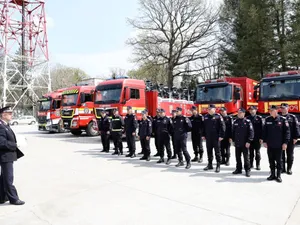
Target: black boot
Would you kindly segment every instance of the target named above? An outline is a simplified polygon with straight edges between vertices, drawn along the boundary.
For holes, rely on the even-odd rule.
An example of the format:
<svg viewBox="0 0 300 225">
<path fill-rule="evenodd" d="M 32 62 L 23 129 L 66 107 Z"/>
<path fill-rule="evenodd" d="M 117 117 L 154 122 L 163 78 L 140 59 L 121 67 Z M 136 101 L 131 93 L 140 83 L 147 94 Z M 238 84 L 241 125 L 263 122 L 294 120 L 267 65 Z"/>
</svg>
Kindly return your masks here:
<svg viewBox="0 0 300 225">
<path fill-rule="evenodd" d="M 271 174 L 267 179 L 267 180 L 271 181 L 276 179 L 275 172 L 275 170 L 271 170 Z"/>
<path fill-rule="evenodd" d="M 237 175 L 238 174 L 242 174 L 242 171 L 238 169 L 236 169 L 236 170 L 232 172 L 232 174 Z"/>
<path fill-rule="evenodd" d="M 139 154 L 138 152 L 138 155 L 142 155 L 143 153 L 144 152 L 140 152 Z"/>
<path fill-rule="evenodd" d="M 174 155 L 170 158 L 173 159 L 177 159 L 177 157 L 178 156 Z"/>
<path fill-rule="evenodd" d="M 127 157 L 131 157 L 132 153 L 131 155 L 130 153 L 125 156 Z"/>
<path fill-rule="evenodd" d="M 195 156 L 194 159 L 191 160 L 191 162 L 198 162 L 199 159 L 198 156 Z"/>
<path fill-rule="evenodd" d="M 184 166 L 184 162 L 183 161 L 179 161 L 177 165 L 174 165 L 177 167 Z"/>
<path fill-rule="evenodd" d="M 203 155 L 200 155 L 198 162 L 198 163 L 202 163 L 203 161 Z"/>
<path fill-rule="evenodd" d="M 185 168 L 188 169 L 192 168 L 191 167 L 191 163 L 189 162 L 187 162 L 187 164 Z"/>
<path fill-rule="evenodd" d="M 131 158 L 135 158 L 136 156 L 136 154 L 134 153 L 129 157 Z"/>
<path fill-rule="evenodd" d="M 256 164 L 256 170 L 261 170 L 260 163 L 260 161 L 257 161 Z"/>
<path fill-rule="evenodd" d="M 118 155 L 118 151 L 114 151 L 116 152 L 112 153 L 112 155 Z"/>
<path fill-rule="evenodd" d="M 118 155 L 123 155 L 123 151 L 119 151 Z"/>
<path fill-rule="evenodd" d="M 158 162 L 157 160 L 157 163 L 164 163 L 164 158 L 160 158 Z"/>
<path fill-rule="evenodd" d="M 280 183 L 282 182 L 281 175 L 281 171 L 277 171 L 277 175 L 276 180 L 279 184 Z"/>
<path fill-rule="evenodd" d="M 147 160 L 147 158 L 144 154 L 144 156 L 139 159 L 141 160 Z"/>
<path fill-rule="evenodd" d="M 247 170 L 246 173 L 246 177 L 250 177 L 250 170 Z"/>
<path fill-rule="evenodd" d="M 168 158 L 166 164 L 166 165 L 170 165 L 171 161 L 171 158 Z"/>
<path fill-rule="evenodd" d="M 229 166 L 230 164 L 230 157 L 227 157 L 226 161 L 225 165 L 226 163 L 226 166 Z"/>
<path fill-rule="evenodd" d="M 221 164 L 223 165 L 224 164 L 225 166 L 226 162 L 225 158 L 226 157 L 222 158 L 222 160 Z"/>
<path fill-rule="evenodd" d="M 220 172 L 220 163 L 217 163 L 216 169 L 215 172 L 218 173 Z"/>
<path fill-rule="evenodd" d="M 287 169 L 287 173 L 288 175 L 292 175 L 292 165 L 288 164 Z"/>
<path fill-rule="evenodd" d="M 158 152 L 153 156 L 156 157 L 160 156 L 160 154 Z"/>
<path fill-rule="evenodd" d="M 151 157 L 150 159 L 150 155 L 148 156 L 147 157 L 146 161 L 150 161 Z"/>
<path fill-rule="evenodd" d="M 250 160 L 250 168 L 254 168 L 253 164 L 253 160 Z"/>
<path fill-rule="evenodd" d="M 210 162 L 207 166 L 207 167 L 204 168 L 205 171 L 210 170 L 214 169 L 213 168 L 212 162 L 211 164 Z"/>
</svg>

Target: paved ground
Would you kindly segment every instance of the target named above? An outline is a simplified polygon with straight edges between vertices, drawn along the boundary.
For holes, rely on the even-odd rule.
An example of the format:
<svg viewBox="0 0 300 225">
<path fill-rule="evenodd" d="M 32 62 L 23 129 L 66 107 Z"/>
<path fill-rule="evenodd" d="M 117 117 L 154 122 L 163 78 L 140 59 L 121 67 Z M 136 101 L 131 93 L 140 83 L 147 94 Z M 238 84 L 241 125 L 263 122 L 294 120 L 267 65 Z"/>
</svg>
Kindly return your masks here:
<svg viewBox="0 0 300 225">
<path fill-rule="evenodd" d="M 234 170 L 234 157 L 231 161 L 231 166 L 227 167 L 223 166 L 220 174 L 202 171 L 206 164 L 193 164 L 190 170 L 174 167 L 175 161 L 169 166 L 156 164 L 154 159 L 150 162 L 142 162 L 137 159 L 129 159 L 122 156 L 118 157 L 107 154 L 99 154 L 101 147 L 99 138 L 75 137 L 70 134 L 47 134 L 36 131 L 34 126 L 22 126 L 14 128 L 18 136 L 26 136 L 28 143 L 23 149 L 26 156 L 18 161 L 15 165 L 15 184 L 22 200 L 26 201 L 25 206 L 12 206 L 8 204 L 0 205 L 0 224 L 7 225 L 44 225 L 48 224 L 59 225 L 96 225 L 100 224 L 109 225 L 162 225 L 170 224 L 209 225 L 249 225 L 253 224 L 272 225 L 300 225 L 300 165 L 294 165 L 294 176 L 283 175 L 283 184 L 265 181 L 269 173 L 266 151 L 262 148 L 263 163 L 261 172 L 254 171 L 251 178 L 247 178 L 243 175 L 234 176 L 230 173 Z M 300 162 L 299 147 L 296 151 L 296 161 Z M 140 149 L 138 142 L 138 152 Z"/>
</svg>

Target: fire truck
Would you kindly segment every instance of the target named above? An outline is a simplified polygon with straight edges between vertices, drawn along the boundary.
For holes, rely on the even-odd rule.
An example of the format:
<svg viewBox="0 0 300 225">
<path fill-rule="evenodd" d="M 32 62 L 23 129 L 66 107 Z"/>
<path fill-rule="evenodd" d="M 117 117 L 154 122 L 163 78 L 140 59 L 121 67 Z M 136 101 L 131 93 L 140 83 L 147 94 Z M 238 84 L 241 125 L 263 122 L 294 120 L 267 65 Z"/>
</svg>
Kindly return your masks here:
<svg viewBox="0 0 300 225">
<path fill-rule="evenodd" d="M 75 86 L 65 89 L 62 94 L 61 115 L 63 121 L 64 129 L 68 130 L 74 135 L 81 135 L 84 130 L 88 136 L 94 136 L 98 135 L 98 129 L 97 131 L 96 121 L 94 113 L 94 104 L 93 99 L 95 87 L 96 86 L 85 85 L 81 86 Z"/>
<path fill-rule="evenodd" d="M 300 114 L 300 71 L 288 71 L 286 72 L 279 72 L 268 74 L 264 77 L 256 87 L 257 96 L 258 104 L 258 113 L 264 115 L 268 115 L 270 105 L 275 105 L 279 106 L 282 103 L 289 103 L 289 111 L 297 116 L 299 120 Z"/>
<path fill-rule="evenodd" d="M 156 109 L 159 108 L 165 109 L 166 113 L 166 116 L 171 116 L 172 109 L 176 109 L 176 107 L 181 107 L 183 110 L 183 114 L 187 116 L 191 116 L 190 108 L 193 104 L 193 101 L 191 101 L 180 99 L 168 98 L 160 97 L 158 91 L 150 89 L 147 84 L 142 80 L 133 79 L 129 79 L 126 77 L 118 77 L 120 78 L 110 79 L 102 82 L 96 86 L 94 104 L 95 102 L 95 115 L 97 119 L 100 119 L 100 110 L 105 109 L 110 117 L 113 113 L 113 109 L 118 109 L 120 114 L 123 118 L 127 113 L 127 106 L 132 106 L 133 110 L 137 117 L 137 119 L 141 119 L 141 111 L 147 108 L 150 116 L 156 116 Z"/>
<path fill-rule="evenodd" d="M 202 114 L 206 114 L 208 109 L 208 104 L 215 104 L 216 108 L 216 112 L 220 112 L 219 111 L 221 107 L 227 107 L 227 113 L 233 115 L 237 114 L 238 109 L 242 107 L 246 109 L 252 105 L 258 106 L 258 104 L 256 101 L 254 87 L 259 83 L 247 77 L 224 77 L 226 78 L 212 80 L 208 80 L 198 85 L 195 92 L 195 103 L 198 107 L 198 111 Z"/>
<path fill-rule="evenodd" d="M 63 131 L 63 126 L 60 114 L 60 110 L 62 93 L 65 89 L 61 89 L 45 94 L 38 102 L 38 129 L 41 130 L 45 131 L 46 130 L 50 132 L 57 132 L 59 133 Z"/>
</svg>

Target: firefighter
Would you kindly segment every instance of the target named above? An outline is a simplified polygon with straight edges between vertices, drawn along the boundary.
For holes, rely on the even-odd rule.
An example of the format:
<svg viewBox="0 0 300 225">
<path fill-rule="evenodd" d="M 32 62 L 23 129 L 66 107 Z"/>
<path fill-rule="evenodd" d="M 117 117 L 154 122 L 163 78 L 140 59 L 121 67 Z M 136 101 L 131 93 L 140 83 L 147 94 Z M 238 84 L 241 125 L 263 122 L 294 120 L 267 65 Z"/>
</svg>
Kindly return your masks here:
<svg viewBox="0 0 300 225">
<path fill-rule="evenodd" d="M 253 140 L 250 144 L 250 149 L 249 147 L 250 153 L 250 168 L 253 168 L 254 156 L 255 155 L 256 166 L 256 170 L 260 170 L 262 168 L 260 167 L 261 155 L 260 150 L 262 142 L 262 138 L 263 126 L 264 126 L 263 121 L 261 116 L 257 115 L 256 114 L 257 110 L 256 106 L 251 106 L 249 107 L 249 111 L 250 115 L 246 118 L 250 120 L 253 126 L 254 132 L 254 138 Z"/>
<path fill-rule="evenodd" d="M 184 155 L 187 165 L 186 164 L 186 169 L 190 169 L 191 165 L 191 158 L 187 150 L 187 140 L 188 132 L 190 132 L 192 128 L 192 125 L 189 119 L 189 118 L 186 117 L 182 115 L 182 108 L 178 107 L 177 106 L 176 112 L 177 110 L 177 114 L 173 124 L 174 128 L 174 137 L 175 143 L 176 153 L 178 156 L 179 161 L 176 167 L 184 166 L 183 158 L 182 154 Z"/>
<path fill-rule="evenodd" d="M 173 148 L 173 155 L 171 159 L 176 159 L 177 157 L 175 149 L 174 133 L 174 129 L 173 128 L 171 135 L 172 144 Z M 171 120 L 174 125 L 174 121 L 176 117 L 176 112 L 177 114 L 176 110 L 172 110 L 171 114 L 172 112 L 172 115 Z"/>
<path fill-rule="evenodd" d="M 110 123 L 111 123 L 110 119 L 107 115 L 105 110 L 101 110 L 100 113 L 101 117 L 100 118 L 99 124 L 98 124 L 101 137 L 102 144 L 103 146 L 103 150 L 100 152 L 104 152 L 108 153 L 110 148 L 110 141 L 109 137 L 110 133 L 110 127 L 111 127 Z"/>
<path fill-rule="evenodd" d="M 221 115 L 216 113 L 216 108 L 214 104 L 210 104 L 208 108 L 208 113 L 204 117 L 203 139 L 206 139 L 206 143 L 208 159 L 208 163 L 207 167 L 204 168 L 205 172 L 207 170 L 212 170 L 213 168 L 212 161 L 213 163 L 213 150 L 214 148 L 217 165 L 215 172 L 218 173 L 220 172 L 221 157 L 220 148 L 220 141 L 222 141 L 225 135 L 225 124 L 223 119 Z"/>
<path fill-rule="evenodd" d="M 114 151 L 113 155 L 123 155 L 123 149 L 122 138 L 122 134 L 124 127 L 124 122 L 123 118 L 119 115 L 119 113 L 118 109 L 114 109 L 113 114 L 111 121 L 111 135 L 114 143 L 115 149 L 115 153 Z"/>
<path fill-rule="evenodd" d="M 151 125 L 153 122 L 153 120 L 151 116 L 149 116 L 148 111 L 149 110 L 145 109 L 143 111 L 148 119 L 151 121 Z M 138 155 L 145 155 L 144 151 L 143 153 L 143 147 L 142 150 L 139 154 L 138 152 Z M 143 118 L 138 122 L 140 123 L 143 119 Z"/>
<path fill-rule="evenodd" d="M 195 162 L 197 162 L 202 163 L 203 161 L 203 152 L 204 154 L 202 138 L 203 124 L 203 116 L 197 112 L 197 108 L 196 106 L 192 106 L 191 109 L 193 115 L 190 118 L 190 119 L 192 126 L 191 136 L 193 148 L 195 156 L 195 158 L 190 161 Z M 199 158 L 198 156 L 199 154 Z"/>
<path fill-rule="evenodd" d="M 159 107 L 156 111 L 156 116 L 154 116 L 152 123 L 152 132 L 153 132 L 152 136 L 154 137 L 155 145 L 157 152 L 154 156 L 155 157 L 156 157 L 160 156 L 158 144 L 158 139 L 157 135 L 155 131 L 156 131 L 156 127 L 157 119 L 159 118 L 159 114 L 160 110 Z"/>
<path fill-rule="evenodd" d="M 250 167 L 249 150 L 250 144 L 253 140 L 254 136 L 254 130 L 251 121 L 245 118 L 245 114 L 246 110 L 242 108 L 241 107 L 238 111 L 238 117 L 233 123 L 232 136 L 232 140 L 235 144 L 236 166 L 236 170 L 232 173 L 235 174 L 241 174 L 242 172 L 242 167 L 241 154 L 243 154 L 244 162 L 244 168 L 246 173 L 246 177 L 250 177 Z"/>
<path fill-rule="evenodd" d="M 287 150 L 282 154 L 282 172 L 285 173 L 286 171 L 288 175 L 292 175 L 292 167 L 294 159 L 294 151 L 295 145 L 299 136 L 299 126 L 297 117 L 294 115 L 289 113 L 288 110 L 289 107 L 287 103 L 282 103 L 281 106 L 282 117 L 286 118 L 289 124 L 290 130 L 290 140 L 287 146 Z M 287 161 L 287 172 L 286 170 L 286 165 L 285 167 L 286 162 Z M 287 160 L 286 159 L 285 155 L 287 156 Z M 286 155 L 285 153 L 286 151 Z"/>
<path fill-rule="evenodd" d="M 135 141 L 137 125 L 137 120 L 135 114 L 133 114 L 132 108 L 131 106 L 127 106 L 127 114 L 124 121 L 126 138 L 127 144 L 129 148 L 129 154 L 126 155 L 126 157 L 128 157 L 132 158 L 136 157 L 135 150 L 136 152 L 136 146 Z"/>
<path fill-rule="evenodd" d="M 166 163 L 168 166 L 171 162 L 172 153 L 170 145 L 170 135 L 172 132 L 173 127 L 172 122 L 170 118 L 166 117 L 164 109 L 160 109 L 159 117 L 156 122 L 156 132 L 158 140 L 158 145 L 159 149 L 160 157 L 159 161 L 156 163 L 164 163 L 164 148 L 166 148 L 168 158 Z"/>
<path fill-rule="evenodd" d="M 142 160 L 150 161 L 150 153 L 151 155 L 150 146 L 150 139 L 152 132 L 152 124 L 151 120 L 147 117 L 147 113 L 146 111 L 142 111 L 142 118 L 139 124 L 139 126 L 138 137 L 139 137 L 142 149 L 142 151 L 144 154 L 142 158 L 139 159 Z"/>
<path fill-rule="evenodd" d="M 290 138 L 290 130 L 288 121 L 283 117 L 278 114 L 278 107 L 273 105 L 270 108 L 270 116 L 265 119 L 265 123 L 263 133 L 263 143 L 267 150 L 271 172 L 271 175 L 266 180 L 275 180 L 281 183 L 282 181 L 281 177 L 282 157 L 282 151 L 286 151 Z M 275 176 L 275 167 L 277 167 L 277 173 Z"/>
<path fill-rule="evenodd" d="M 227 109 L 224 107 L 223 106 L 220 110 L 220 112 L 225 124 L 225 134 L 224 138 L 220 143 L 220 148 L 222 159 L 222 160 L 221 164 L 225 164 L 227 166 L 231 165 L 230 164 L 230 145 L 231 147 L 230 141 L 229 141 L 232 136 L 232 117 L 229 115 L 227 115 Z"/>
</svg>

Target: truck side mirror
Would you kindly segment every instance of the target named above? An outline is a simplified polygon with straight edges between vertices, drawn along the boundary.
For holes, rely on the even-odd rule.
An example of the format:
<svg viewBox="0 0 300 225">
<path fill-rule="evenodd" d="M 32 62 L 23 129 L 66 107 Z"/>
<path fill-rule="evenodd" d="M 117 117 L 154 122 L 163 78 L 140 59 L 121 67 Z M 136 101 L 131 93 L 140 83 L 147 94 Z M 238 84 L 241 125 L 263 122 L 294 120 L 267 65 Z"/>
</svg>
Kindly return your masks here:
<svg viewBox="0 0 300 225">
<path fill-rule="evenodd" d="M 240 92 L 237 90 L 235 90 L 234 95 L 234 100 L 237 100 L 235 101 L 240 100 Z"/>
<path fill-rule="evenodd" d="M 256 101 L 258 97 L 258 93 L 257 90 L 254 90 L 253 95 L 253 97 Z"/>
<path fill-rule="evenodd" d="M 81 104 L 85 102 L 85 93 L 80 93 L 80 102 Z"/>
</svg>

